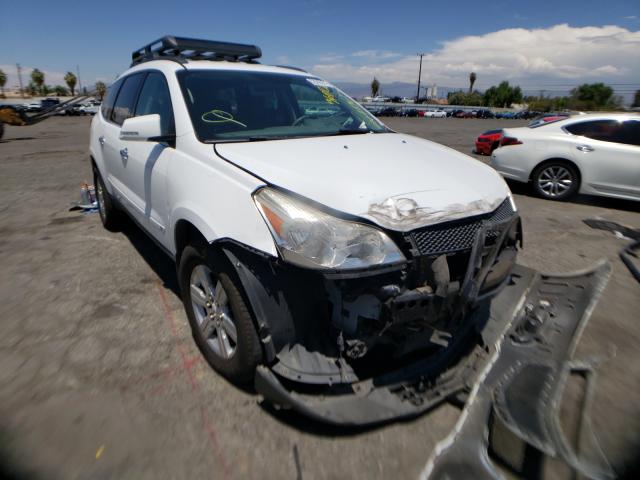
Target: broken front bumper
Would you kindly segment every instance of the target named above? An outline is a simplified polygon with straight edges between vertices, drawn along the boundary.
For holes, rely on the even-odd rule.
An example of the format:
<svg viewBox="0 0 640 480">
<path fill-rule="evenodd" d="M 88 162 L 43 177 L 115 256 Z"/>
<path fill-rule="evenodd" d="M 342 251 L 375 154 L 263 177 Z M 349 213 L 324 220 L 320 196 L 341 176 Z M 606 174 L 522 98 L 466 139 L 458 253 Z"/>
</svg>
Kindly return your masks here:
<svg viewBox="0 0 640 480">
<path fill-rule="evenodd" d="M 593 270 L 573 275 L 559 276 L 544 275 L 526 267 L 516 266 L 509 282 L 495 298 L 480 303 L 464 326 L 475 331 L 477 335 L 458 335 L 461 340 L 438 353 L 418 360 L 400 369 L 363 380 L 329 385 L 310 391 L 295 388 L 295 384 L 272 369 L 261 367 L 257 370 L 255 381 L 257 391 L 274 404 L 283 408 L 290 408 L 320 421 L 342 425 L 367 425 L 416 416 L 457 395 L 477 389 L 480 382 L 494 381 L 491 388 L 502 380 L 512 386 L 514 378 L 523 378 L 520 373 L 535 370 L 544 378 L 526 391 L 536 399 L 556 384 L 564 367 L 563 360 L 573 349 L 608 278 L 609 265 L 601 265 Z M 502 403 L 508 403 L 509 390 L 503 386 Z M 505 407 L 501 410 L 505 416 L 519 415 Z M 518 421 L 514 420 L 510 424 L 518 426 Z M 501 361 L 502 355 L 509 360 Z"/>
</svg>

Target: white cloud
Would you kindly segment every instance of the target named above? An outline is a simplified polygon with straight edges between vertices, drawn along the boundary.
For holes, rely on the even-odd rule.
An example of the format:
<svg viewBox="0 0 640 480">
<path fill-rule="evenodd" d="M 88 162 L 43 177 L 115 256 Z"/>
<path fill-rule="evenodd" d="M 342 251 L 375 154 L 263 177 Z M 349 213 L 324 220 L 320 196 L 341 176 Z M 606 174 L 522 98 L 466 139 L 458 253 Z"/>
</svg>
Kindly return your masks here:
<svg viewBox="0 0 640 480">
<path fill-rule="evenodd" d="M 623 17 L 624 19 L 629 20 L 637 20 L 638 18 L 638 16 L 634 15 L 631 15 Z"/>
<path fill-rule="evenodd" d="M 286 56 L 287 55 L 284 55 L 276 57 L 276 63 L 282 65 L 289 65 L 291 62 L 290 57 Z"/>
<path fill-rule="evenodd" d="M 631 31 L 619 26 L 585 27 L 571 27 L 567 23 L 546 28 L 534 29 L 512 28 L 475 36 L 466 36 L 443 42 L 440 48 L 429 53 L 423 59 L 422 81 L 455 87 L 468 85 L 468 75 L 472 70 L 478 74 L 477 87 L 484 88 L 505 79 L 531 85 L 556 82 L 575 83 L 583 81 L 637 82 L 640 77 L 640 31 Z M 375 55 L 376 50 L 356 52 L 352 54 L 360 61 L 349 62 L 346 58 L 321 61 L 309 68 L 313 72 L 334 81 L 369 82 L 374 75 L 382 82 L 402 81 L 416 82 L 419 59 L 414 55 L 395 57 Z"/>
<path fill-rule="evenodd" d="M 322 63 L 329 63 L 336 62 L 340 61 L 344 59 L 344 55 L 339 54 L 331 52 L 330 53 L 326 53 L 322 54 L 318 57 L 318 61 Z"/>
<path fill-rule="evenodd" d="M 351 54 L 352 57 L 361 57 L 369 59 L 385 59 L 397 57 L 401 57 L 402 54 L 394 52 L 382 50 L 361 50 Z"/>
</svg>

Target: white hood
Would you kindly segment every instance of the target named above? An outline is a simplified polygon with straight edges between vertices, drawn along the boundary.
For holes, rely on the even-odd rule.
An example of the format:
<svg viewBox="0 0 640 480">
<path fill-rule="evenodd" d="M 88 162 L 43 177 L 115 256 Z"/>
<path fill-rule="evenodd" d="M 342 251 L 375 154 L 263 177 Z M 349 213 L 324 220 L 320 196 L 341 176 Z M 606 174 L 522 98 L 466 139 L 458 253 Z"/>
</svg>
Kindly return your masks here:
<svg viewBox="0 0 640 480">
<path fill-rule="evenodd" d="M 216 145 L 216 151 L 226 159 L 272 184 L 286 189 L 342 212 L 366 218 L 386 228 L 399 231 L 406 231 L 423 226 L 492 211 L 508 196 L 509 190 L 502 178 L 490 167 L 470 157 L 436 143 L 403 134 L 385 133 L 222 144 Z"/>
</svg>

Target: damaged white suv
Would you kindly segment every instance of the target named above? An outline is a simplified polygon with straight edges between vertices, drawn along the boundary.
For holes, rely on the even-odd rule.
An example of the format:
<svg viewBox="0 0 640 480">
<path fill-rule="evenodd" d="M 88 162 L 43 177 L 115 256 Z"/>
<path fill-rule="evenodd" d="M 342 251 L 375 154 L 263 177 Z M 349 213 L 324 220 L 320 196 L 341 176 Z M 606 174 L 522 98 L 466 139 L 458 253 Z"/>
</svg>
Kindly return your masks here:
<svg viewBox="0 0 640 480">
<path fill-rule="evenodd" d="M 368 413 L 367 420 L 408 413 L 392 404 L 393 389 L 381 393 L 374 386 L 426 358 L 419 368 L 444 368 L 452 351 L 479 326 L 470 324 L 469 317 L 508 282 L 521 238 L 520 220 L 506 183 L 493 169 L 469 157 L 433 142 L 393 132 L 333 85 L 299 69 L 258 64 L 259 47 L 172 37 L 165 37 L 133 53 L 133 65 L 111 86 L 99 112 L 92 121 L 90 145 L 100 216 L 106 229 L 117 229 L 122 211 L 134 219 L 175 261 L 184 304 L 197 343 L 212 366 L 233 381 L 255 379 L 257 390 L 275 403 L 292 407 L 328 421 L 351 421 L 358 416 L 358 389 L 369 380 L 368 395 L 381 395 L 380 412 Z M 348 409 L 328 408 L 319 398 L 342 402 Z"/>
</svg>

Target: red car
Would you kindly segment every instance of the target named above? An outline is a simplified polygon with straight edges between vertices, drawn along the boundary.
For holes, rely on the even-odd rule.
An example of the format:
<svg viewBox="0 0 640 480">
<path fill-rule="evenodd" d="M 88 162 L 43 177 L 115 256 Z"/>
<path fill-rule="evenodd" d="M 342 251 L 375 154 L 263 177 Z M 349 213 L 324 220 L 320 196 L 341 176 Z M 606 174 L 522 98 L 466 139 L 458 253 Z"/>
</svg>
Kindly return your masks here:
<svg viewBox="0 0 640 480">
<path fill-rule="evenodd" d="M 480 154 L 489 155 L 493 152 L 493 150 L 499 146 L 502 135 L 502 130 L 490 130 L 478 136 L 475 142 L 475 149 L 476 153 Z"/>
<path fill-rule="evenodd" d="M 568 118 L 569 115 L 563 114 L 554 114 L 552 115 L 544 115 L 537 118 L 528 123 L 528 127 L 534 128 L 545 124 L 561 120 Z"/>
</svg>

